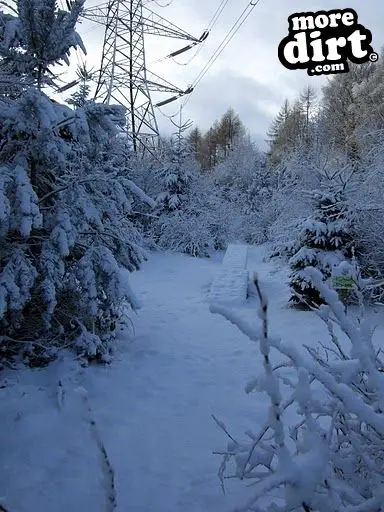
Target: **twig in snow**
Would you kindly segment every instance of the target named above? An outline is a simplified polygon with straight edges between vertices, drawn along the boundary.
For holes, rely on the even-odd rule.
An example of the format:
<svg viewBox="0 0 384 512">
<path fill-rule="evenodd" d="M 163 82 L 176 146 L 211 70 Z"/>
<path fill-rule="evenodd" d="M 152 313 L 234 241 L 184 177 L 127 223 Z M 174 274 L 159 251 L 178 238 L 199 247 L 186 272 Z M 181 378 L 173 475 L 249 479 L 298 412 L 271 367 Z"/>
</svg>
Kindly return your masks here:
<svg viewBox="0 0 384 512">
<path fill-rule="evenodd" d="M 59 409 L 62 410 L 64 403 L 65 391 L 63 386 L 61 380 L 58 381 L 57 392 L 57 400 Z"/>
<path fill-rule="evenodd" d="M 116 509 L 117 501 L 115 483 L 115 474 L 104 444 L 101 438 L 87 394 L 86 390 L 79 387 L 77 391 L 81 393 L 84 404 L 88 414 L 88 419 L 91 429 L 92 435 L 99 450 L 101 462 L 101 467 L 104 478 L 107 501 L 106 512 L 112 512 Z"/>
<path fill-rule="evenodd" d="M 220 429 L 224 431 L 227 436 L 237 445 L 238 445 L 238 443 L 229 433 L 223 422 L 219 421 L 212 413 L 212 417 Z"/>
</svg>

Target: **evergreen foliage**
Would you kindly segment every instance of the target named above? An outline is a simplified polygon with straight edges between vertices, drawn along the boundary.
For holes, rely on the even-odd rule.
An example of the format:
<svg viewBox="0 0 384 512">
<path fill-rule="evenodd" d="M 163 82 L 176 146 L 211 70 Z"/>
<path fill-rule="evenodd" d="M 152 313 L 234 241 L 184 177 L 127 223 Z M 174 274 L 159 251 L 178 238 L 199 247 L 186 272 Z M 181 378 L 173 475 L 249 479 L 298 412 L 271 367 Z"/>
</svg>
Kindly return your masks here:
<svg viewBox="0 0 384 512">
<path fill-rule="evenodd" d="M 174 124 L 177 128 L 177 133 L 169 141 L 163 140 L 162 157 L 163 166 L 157 173 L 157 179 L 162 189 L 157 196 L 157 201 L 161 209 L 163 209 L 169 212 L 181 208 L 183 200 L 185 200 L 191 181 L 196 177 L 197 165 L 190 143 L 185 136 L 185 132 L 190 126 L 189 122 L 183 123 L 181 118 L 179 124 Z"/>
<path fill-rule="evenodd" d="M 15 97 L 5 95 L 0 101 L 0 328 L 0 343 L 3 356 L 7 357 L 21 353 L 32 363 L 53 357 L 62 347 L 72 347 L 81 355 L 88 358 L 108 359 L 117 324 L 129 309 L 137 309 L 138 303 L 129 285 L 129 272 L 138 269 L 145 255 L 142 238 L 134 221 L 133 212 L 136 204 L 145 202 L 151 208 L 154 202 L 129 179 L 129 169 L 117 126 L 124 121 L 124 109 L 119 106 L 100 105 L 87 101 L 75 111 L 52 100 L 40 90 L 50 65 L 67 57 L 70 47 L 80 41 L 73 28 L 83 2 L 74 2 L 69 13 L 57 11 L 53 2 L 18 2 L 19 17 L 5 20 L 17 28 L 18 37 L 8 38 L 9 52 L 1 61 L 12 62 L 22 74 L 31 75 L 35 79 Z M 21 43 L 24 53 L 18 52 Z"/>
<path fill-rule="evenodd" d="M 289 263 L 291 269 L 290 280 L 290 285 L 292 292 L 291 302 L 298 305 L 310 307 L 317 306 L 323 303 L 322 297 L 308 278 L 306 271 L 306 267 L 314 267 L 321 271 L 326 279 L 331 279 L 334 267 L 339 266 L 344 260 L 352 258 L 352 250 L 353 238 L 351 222 L 342 192 L 333 193 L 318 191 L 311 192 L 311 197 L 314 202 L 314 213 L 299 224 L 297 240 L 292 245 L 289 251 L 291 255 Z"/>
</svg>

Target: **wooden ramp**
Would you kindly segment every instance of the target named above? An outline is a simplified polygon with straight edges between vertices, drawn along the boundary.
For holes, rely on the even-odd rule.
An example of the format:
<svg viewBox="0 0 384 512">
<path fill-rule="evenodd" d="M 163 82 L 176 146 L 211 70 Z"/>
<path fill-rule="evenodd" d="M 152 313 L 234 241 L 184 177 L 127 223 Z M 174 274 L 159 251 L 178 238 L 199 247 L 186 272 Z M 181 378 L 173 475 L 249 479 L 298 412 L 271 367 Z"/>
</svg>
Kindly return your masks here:
<svg viewBox="0 0 384 512">
<path fill-rule="evenodd" d="M 244 304 L 247 298 L 247 294 L 249 277 L 249 273 L 246 268 L 247 262 L 247 253 L 248 249 L 247 245 L 239 244 L 232 244 L 228 246 L 225 256 L 223 259 L 222 265 L 215 275 L 210 292 L 210 301 L 236 305 Z"/>
</svg>

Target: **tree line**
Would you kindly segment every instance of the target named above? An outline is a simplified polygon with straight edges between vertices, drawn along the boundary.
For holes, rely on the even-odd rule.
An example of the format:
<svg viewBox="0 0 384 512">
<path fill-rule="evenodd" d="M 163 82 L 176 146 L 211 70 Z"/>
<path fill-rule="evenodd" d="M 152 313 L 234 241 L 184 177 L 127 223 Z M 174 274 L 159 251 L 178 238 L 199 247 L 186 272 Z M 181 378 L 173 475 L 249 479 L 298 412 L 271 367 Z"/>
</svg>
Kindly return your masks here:
<svg viewBox="0 0 384 512">
<path fill-rule="evenodd" d="M 188 135 L 187 139 L 199 164 L 203 170 L 212 170 L 218 164 L 226 159 L 229 153 L 239 139 L 246 135 L 246 129 L 239 116 L 233 108 L 229 108 L 220 119 L 215 121 L 211 127 L 204 133 L 197 127 L 193 128 Z"/>
</svg>

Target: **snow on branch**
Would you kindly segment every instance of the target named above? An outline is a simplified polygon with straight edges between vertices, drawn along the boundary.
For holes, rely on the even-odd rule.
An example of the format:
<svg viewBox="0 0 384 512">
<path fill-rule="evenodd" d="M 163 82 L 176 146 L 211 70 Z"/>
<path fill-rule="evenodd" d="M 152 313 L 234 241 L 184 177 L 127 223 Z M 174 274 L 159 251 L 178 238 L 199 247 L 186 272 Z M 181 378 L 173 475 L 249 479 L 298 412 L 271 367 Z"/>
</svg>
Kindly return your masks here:
<svg viewBox="0 0 384 512">
<path fill-rule="evenodd" d="M 268 335 L 268 304 L 256 275 L 253 282 L 259 298 L 259 315 L 262 329 L 256 329 L 231 310 L 221 305 L 211 305 L 211 312 L 220 314 L 234 324 L 252 341 L 259 343 L 265 374 L 264 379 L 256 378 L 247 387 L 247 391 L 263 391 L 268 394 L 271 404 L 267 421 L 258 434 L 247 432 L 248 440 L 244 441 L 234 438 L 225 426 L 224 432 L 229 438 L 228 448 L 220 453 L 225 456 L 218 472 L 223 485 L 225 478 L 251 479 L 255 481 L 254 492 L 250 500 L 237 510 L 243 512 L 256 511 L 292 511 L 299 510 L 325 512 L 380 511 L 384 498 L 384 446 L 382 441 L 384 434 L 382 362 L 378 359 L 379 352 L 373 345 L 373 330 L 366 319 L 358 320 L 347 315 L 335 291 L 328 287 L 322 274 L 315 269 L 308 268 L 308 275 L 326 303 L 318 312 L 327 327 L 331 340 L 324 357 L 316 348 L 306 347 L 310 357 L 301 353 L 295 346 Z M 288 361 L 272 367 L 271 350 L 275 350 Z M 282 372 L 289 365 L 296 375 L 296 380 L 286 378 Z M 332 324 L 337 325 L 346 337 L 346 341 L 337 339 Z M 294 425 L 286 411 L 293 408 L 300 418 Z M 234 467 L 234 474 L 229 468 L 231 462 Z M 290 393 L 287 398 L 287 385 Z M 270 430 L 274 436 L 267 435 Z M 348 352 L 347 341 L 351 348 Z"/>
<path fill-rule="evenodd" d="M 145 192 L 132 181 L 127 179 L 126 178 L 123 182 L 126 187 L 144 203 L 145 203 L 152 208 L 155 208 L 156 204 L 154 200 L 148 196 Z"/>
</svg>

